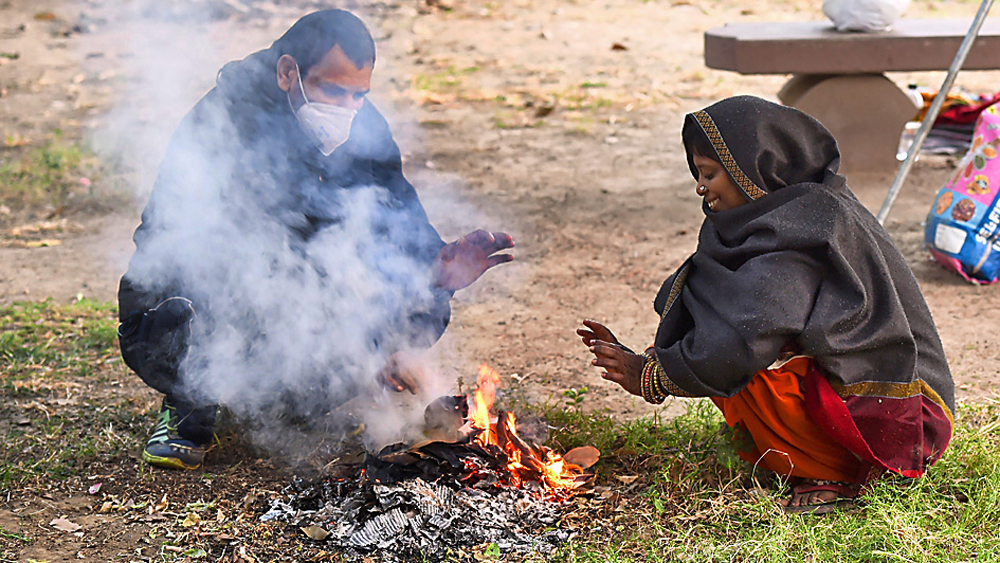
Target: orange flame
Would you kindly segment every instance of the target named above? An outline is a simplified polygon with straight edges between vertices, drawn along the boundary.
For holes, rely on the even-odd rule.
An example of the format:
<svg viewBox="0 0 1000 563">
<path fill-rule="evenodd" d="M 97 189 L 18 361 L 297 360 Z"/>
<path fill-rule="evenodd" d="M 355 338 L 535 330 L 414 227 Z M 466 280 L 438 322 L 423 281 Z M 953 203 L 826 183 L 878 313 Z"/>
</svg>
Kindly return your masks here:
<svg viewBox="0 0 1000 563">
<path fill-rule="evenodd" d="M 579 477 L 583 474 L 583 469 L 578 465 L 568 462 L 559 455 L 546 447 L 529 444 L 519 437 L 516 431 L 516 416 L 509 412 L 501 412 L 494 423 L 490 414 L 496 398 L 496 391 L 501 375 L 484 363 L 479 369 L 477 380 L 477 387 L 469 415 L 473 427 L 483 431 L 473 441 L 484 447 L 495 446 L 505 453 L 508 461 L 507 468 L 511 476 L 511 485 L 519 487 L 522 480 L 533 480 L 546 485 L 551 488 L 574 488 L 580 485 Z"/>
<path fill-rule="evenodd" d="M 477 388 L 474 394 L 474 402 L 470 411 L 470 418 L 474 427 L 485 432 L 476 437 L 475 441 L 483 446 L 490 445 L 498 445 L 495 425 L 491 424 L 490 413 L 496 398 L 496 390 L 501 376 L 487 364 L 483 364 L 479 369 L 477 380 Z"/>
</svg>

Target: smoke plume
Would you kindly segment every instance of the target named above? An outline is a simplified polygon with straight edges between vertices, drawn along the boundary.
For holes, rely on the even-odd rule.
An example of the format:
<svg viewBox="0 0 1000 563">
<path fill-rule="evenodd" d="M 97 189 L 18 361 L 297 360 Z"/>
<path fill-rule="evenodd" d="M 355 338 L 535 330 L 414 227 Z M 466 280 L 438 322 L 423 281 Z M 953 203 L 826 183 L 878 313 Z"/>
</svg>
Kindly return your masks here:
<svg viewBox="0 0 1000 563">
<path fill-rule="evenodd" d="M 380 404 L 365 421 L 373 444 L 384 444 L 414 428 L 429 398 L 446 393 L 452 379 L 434 365 L 423 365 L 425 394 L 409 403 L 388 395 L 375 381 L 392 351 L 411 350 L 417 354 L 433 342 L 433 335 L 425 335 L 399 312 L 405 303 L 433 303 L 429 271 L 406 250 L 414 228 L 407 216 L 385 203 L 391 196 L 382 186 L 373 185 L 326 193 L 306 193 L 304 197 L 325 198 L 323 208 L 339 210 L 329 226 L 305 241 L 289 235 L 289 219 L 279 213 L 288 194 L 278 192 L 265 180 L 243 186 L 250 198 L 226 190 L 245 163 L 214 154 L 210 147 L 243 142 L 225 126 L 225 116 L 208 116 L 219 121 L 214 138 L 166 146 L 166 139 L 183 115 L 213 84 L 216 73 L 226 60 L 242 57 L 269 44 L 303 12 L 269 13 L 267 23 L 248 27 L 241 40 L 218 41 L 204 33 L 204 25 L 217 16 L 208 3 L 183 3 L 191 9 L 180 17 L 151 10 L 152 2 L 133 2 L 111 20 L 125 32 L 134 46 L 128 74 L 133 77 L 122 97 L 122 104 L 111 113 L 103 144 L 131 159 L 141 171 L 137 200 L 143 205 L 153 182 L 156 159 L 164 153 L 185 166 L 170 173 L 181 192 L 153 195 L 161 223 L 145 241 L 143 254 L 134 258 L 128 270 L 137 282 L 154 286 L 168 279 L 185 288 L 202 308 L 192 324 L 191 345 L 180 370 L 189 395 L 205 402 L 222 404 L 241 418 L 254 421 L 270 439 L 286 415 L 314 417 L 356 396 L 373 398 Z M 255 159 L 267 156 L 274 166 L 282 166 L 280 155 L 269 154 L 259 139 L 244 153 Z M 457 198 L 445 205 L 459 207 L 467 220 L 481 215 Z M 199 57 L 183 59 L 191 51 L 200 51 Z M 233 44 L 244 46 L 242 52 L 233 54 Z"/>
</svg>

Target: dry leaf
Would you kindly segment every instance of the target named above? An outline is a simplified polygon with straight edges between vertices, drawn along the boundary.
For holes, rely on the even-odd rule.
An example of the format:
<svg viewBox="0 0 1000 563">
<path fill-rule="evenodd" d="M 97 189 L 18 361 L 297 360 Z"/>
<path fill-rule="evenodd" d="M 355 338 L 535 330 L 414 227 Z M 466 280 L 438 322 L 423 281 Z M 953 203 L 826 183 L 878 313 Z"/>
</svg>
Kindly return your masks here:
<svg viewBox="0 0 1000 563">
<path fill-rule="evenodd" d="M 184 527 L 192 527 L 198 524 L 202 520 L 198 514 L 191 512 L 187 516 L 181 524 Z"/>
<path fill-rule="evenodd" d="M 325 540 L 330 534 L 330 533 L 321 527 L 317 526 L 309 526 L 300 528 L 303 533 L 311 539 L 319 541 Z"/>
<path fill-rule="evenodd" d="M 566 461 L 580 466 L 586 470 L 595 464 L 600 458 L 600 451 L 596 448 L 592 446 L 583 446 L 572 449 L 563 456 Z"/>
<path fill-rule="evenodd" d="M 615 479 L 627 485 L 632 483 L 638 479 L 638 476 L 634 475 L 616 475 Z"/>
<path fill-rule="evenodd" d="M 55 20 L 56 16 L 53 12 L 49 11 L 44 11 L 35 14 L 34 19 L 41 21 L 48 21 Z"/>
<path fill-rule="evenodd" d="M 41 239 L 43 240 L 25 242 L 25 246 L 28 248 L 32 248 L 49 247 L 56 246 L 60 245 L 62 241 L 57 239 Z"/>
<path fill-rule="evenodd" d="M 535 112 L 535 118 L 543 118 L 548 116 L 554 111 L 555 107 L 554 105 L 544 105 L 538 107 Z"/>
<path fill-rule="evenodd" d="M 4 137 L 3 141 L 3 145 L 7 147 L 17 147 L 24 146 L 30 144 L 30 140 L 24 137 L 17 133 L 15 133 Z M 0 57 L 0 61 L 7 60 L 4 58 Z"/>
<path fill-rule="evenodd" d="M 50 522 L 50 525 L 58 530 L 65 532 L 74 532 L 78 531 L 83 527 L 78 524 L 74 523 L 70 521 L 64 517 L 60 517 Z"/>
</svg>

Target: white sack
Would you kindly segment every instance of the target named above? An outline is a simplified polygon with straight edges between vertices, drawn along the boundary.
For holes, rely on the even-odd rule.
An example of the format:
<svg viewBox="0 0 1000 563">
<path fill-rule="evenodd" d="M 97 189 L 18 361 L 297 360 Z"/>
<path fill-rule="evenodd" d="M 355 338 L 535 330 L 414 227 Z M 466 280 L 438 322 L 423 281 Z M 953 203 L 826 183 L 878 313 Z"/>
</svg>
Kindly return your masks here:
<svg viewBox="0 0 1000 563">
<path fill-rule="evenodd" d="M 857 31 L 870 32 L 886 30 L 899 19 L 911 3 L 911 0 L 823 0 L 823 13 L 832 20 L 838 30 L 843 31 Z"/>
</svg>

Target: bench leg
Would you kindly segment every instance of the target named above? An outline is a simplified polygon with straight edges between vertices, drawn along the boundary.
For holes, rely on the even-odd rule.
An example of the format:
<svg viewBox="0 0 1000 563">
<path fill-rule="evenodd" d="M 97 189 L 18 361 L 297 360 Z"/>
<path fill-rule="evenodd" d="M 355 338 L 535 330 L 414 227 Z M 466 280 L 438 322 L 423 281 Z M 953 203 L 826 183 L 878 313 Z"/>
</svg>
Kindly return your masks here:
<svg viewBox="0 0 1000 563">
<path fill-rule="evenodd" d="M 836 138 L 842 154 L 842 170 L 850 172 L 863 172 L 867 171 L 890 172 L 896 169 L 900 163 L 895 158 L 901 133 L 906 122 L 913 119 L 917 112 L 912 101 L 890 80 L 882 74 L 865 74 L 861 75 L 794 75 L 777 95 L 782 102 L 810 114 L 826 126 Z"/>
</svg>

